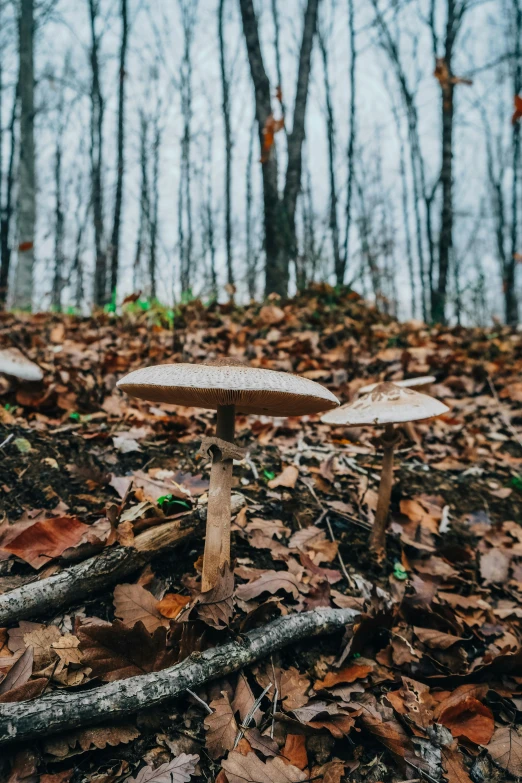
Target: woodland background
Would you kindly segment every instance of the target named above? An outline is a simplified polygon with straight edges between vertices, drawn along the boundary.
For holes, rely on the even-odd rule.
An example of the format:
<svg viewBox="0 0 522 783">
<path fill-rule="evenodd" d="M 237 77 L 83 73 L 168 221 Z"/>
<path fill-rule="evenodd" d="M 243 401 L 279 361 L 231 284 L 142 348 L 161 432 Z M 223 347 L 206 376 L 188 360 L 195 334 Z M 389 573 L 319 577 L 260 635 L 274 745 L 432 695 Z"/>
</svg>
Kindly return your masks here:
<svg viewBox="0 0 522 783">
<path fill-rule="evenodd" d="M 517 264 L 521 258 L 520 116 L 522 109 L 522 0 L 98 0 L 0 0 L 0 299 L 3 307 L 88 311 L 93 304 L 113 309 L 130 293 L 141 291 L 144 308 L 157 297 L 166 307 L 195 297 L 245 300 L 273 293 L 285 296 L 315 281 L 350 286 L 392 314 L 435 321 L 489 324 L 493 316 L 515 326 L 518 322 Z"/>
</svg>

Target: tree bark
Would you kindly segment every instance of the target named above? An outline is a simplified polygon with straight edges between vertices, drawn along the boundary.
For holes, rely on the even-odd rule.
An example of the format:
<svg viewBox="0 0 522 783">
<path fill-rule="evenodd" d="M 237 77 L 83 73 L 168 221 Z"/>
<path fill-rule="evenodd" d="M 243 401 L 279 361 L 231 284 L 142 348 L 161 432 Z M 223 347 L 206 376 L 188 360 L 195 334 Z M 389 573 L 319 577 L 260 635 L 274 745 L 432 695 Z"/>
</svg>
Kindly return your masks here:
<svg viewBox="0 0 522 783">
<path fill-rule="evenodd" d="M 348 13 L 350 56 L 349 80 L 350 88 L 350 98 L 349 121 L 350 125 L 347 158 L 348 173 L 347 180 L 347 190 L 345 214 L 345 233 L 343 254 L 340 260 L 339 268 L 336 272 L 336 281 L 338 285 L 344 285 L 349 261 L 350 241 L 350 232 L 352 221 L 352 202 L 355 173 L 355 150 L 357 129 L 356 122 L 356 63 L 357 55 L 355 37 L 355 17 L 354 0 L 348 0 Z"/>
<path fill-rule="evenodd" d="M 117 142 L 117 174 L 113 225 L 110 249 L 111 271 L 111 296 L 115 296 L 117 288 L 119 265 L 119 249 L 123 193 L 125 125 L 125 94 L 126 60 L 128 37 L 128 11 L 127 0 L 121 0 L 121 27 L 122 31 L 120 51 L 119 76 L 118 117 Z"/>
<path fill-rule="evenodd" d="M 149 279 L 150 277 L 150 296 L 153 301 L 157 298 L 157 248 L 159 213 L 159 173 L 161 138 L 161 130 L 158 117 L 156 117 L 154 125 L 153 152 L 152 181 L 152 198 L 150 228 Z"/>
<path fill-rule="evenodd" d="M 148 150 L 147 146 L 148 138 L 148 121 L 143 111 L 140 111 L 140 172 L 141 176 L 139 216 L 135 255 L 134 259 L 133 286 L 136 290 L 141 283 L 141 260 L 145 238 L 148 232 L 150 223 L 150 206 L 148 172 Z M 152 286 L 152 276 L 151 278 L 151 288 Z"/>
<path fill-rule="evenodd" d="M 353 609 L 320 608 L 315 610 L 278 619 L 266 626 L 249 632 L 239 641 L 191 655 L 181 663 L 161 671 L 116 681 L 101 687 L 79 692 L 58 691 L 20 704 L 0 704 L 0 746 L 4 747 L 15 742 L 21 742 L 100 722 L 110 717 L 111 721 L 116 721 L 144 709 L 157 707 L 186 692 L 211 680 L 229 675 L 286 646 L 311 638 L 343 631 L 359 614 Z"/>
<path fill-rule="evenodd" d="M 319 0 L 307 0 L 299 59 L 292 132 L 287 135 L 288 159 L 283 196 L 279 195 L 277 158 L 274 147 L 262 167 L 266 266 L 265 273 L 265 294 L 276 293 L 285 298 L 288 292 L 290 262 L 297 259 L 297 241 L 295 219 L 297 198 L 301 187 L 302 161 L 302 150 L 305 134 L 305 121 L 313 40 L 316 31 Z M 260 45 L 258 27 L 252 0 L 240 0 L 241 16 L 249 63 L 255 94 L 256 117 L 261 148 L 263 147 L 264 129 L 272 111 L 269 80 L 265 69 Z"/>
<path fill-rule="evenodd" d="M 512 174 L 511 197 L 511 219 L 510 256 L 506 265 L 504 285 L 505 319 L 508 325 L 514 327 L 518 325 L 519 317 L 516 284 L 517 254 L 521 253 L 518 246 L 519 224 L 519 183 L 521 132 L 521 121 L 517 120 L 513 125 L 512 132 Z M 514 95 L 520 95 L 522 91 L 522 4 L 520 0 L 512 0 L 514 16 L 514 38 L 515 42 L 513 58 L 514 65 L 513 80 Z"/>
<path fill-rule="evenodd" d="M 232 141 L 230 107 L 230 85 L 226 62 L 225 24 L 224 19 L 225 4 L 226 0 L 219 0 L 218 23 L 218 30 L 222 95 L 222 108 L 224 127 L 225 155 L 225 235 L 227 282 L 229 286 L 234 286 L 234 279 L 232 249 Z"/>
<path fill-rule="evenodd" d="M 107 301 L 107 257 L 104 234 L 103 187 L 103 136 L 104 102 L 101 91 L 99 61 L 99 38 L 96 32 L 96 22 L 98 14 L 98 0 L 88 0 L 91 37 L 90 61 L 91 69 L 91 146 L 90 150 L 91 170 L 91 198 L 92 202 L 95 245 L 95 262 L 93 299 L 96 306 L 103 306 Z"/>
<path fill-rule="evenodd" d="M 9 130 L 9 142 L 10 146 L 9 157 L 5 186 L 5 197 L 1 197 L 4 189 L 0 188 L 0 310 L 5 309 L 7 301 L 12 248 L 11 247 L 11 236 L 13 212 L 13 198 L 14 172 L 16 153 L 16 128 L 17 108 L 19 103 L 18 82 L 14 90 Z"/>
<path fill-rule="evenodd" d="M 36 192 L 34 122 L 35 109 L 34 102 L 34 0 L 21 0 L 19 27 L 19 47 L 20 65 L 19 76 L 20 114 L 20 149 L 18 203 L 18 256 L 14 282 L 13 307 L 27 310 L 31 309 L 33 292 L 34 250 L 36 215 Z"/>
</svg>

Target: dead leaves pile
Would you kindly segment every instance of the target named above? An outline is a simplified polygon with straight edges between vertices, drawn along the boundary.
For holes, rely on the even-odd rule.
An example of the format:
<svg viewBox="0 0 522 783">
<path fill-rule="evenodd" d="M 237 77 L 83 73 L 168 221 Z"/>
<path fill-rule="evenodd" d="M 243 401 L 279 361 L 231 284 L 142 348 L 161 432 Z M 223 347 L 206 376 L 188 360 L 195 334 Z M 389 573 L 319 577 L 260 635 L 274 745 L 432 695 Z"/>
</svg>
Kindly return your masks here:
<svg viewBox="0 0 522 783">
<path fill-rule="evenodd" d="M 366 543 L 375 510 L 379 460 L 374 457 L 373 430 L 328 429 L 315 418 L 283 421 L 238 417 L 237 436 L 247 453 L 234 475 L 247 503 L 233 521 L 235 562 L 212 593 L 200 594 L 197 555 L 187 549 L 175 574 L 153 564 L 129 582 L 117 584 L 109 597 L 44 622 L 24 622 L 0 631 L 0 702 L 27 700 L 53 690 L 88 688 L 167 667 L 289 613 L 326 606 L 359 608 L 360 619 L 331 645 L 301 645 L 179 699 L 172 711 L 150 726 L 146 719 L 70 732 L 1 762 L 11 783 L 40 774 L 42 783 L 99 779 L 105 783 L 177 783 L 202 774 L 221 783 L 386 780 L 396 768 L 399 778 L 466 783 L 499 775 L 522 776 L 522 629 L 521 448 L 515 437 L 520 430 L 522 351 L 520 337 L 500 327 L 489 330 L 430 329 L 419 323 L 399 324 L 369 308 L 353 293 L 338 295 L 323 286 L 286 303 L 276 301 L 246 308 L 191 303 L 182 308 L 176 324 L 177 354 L 172 356 L 172 331 L 149 315 L 125 315 L 121 321 L 32 316 L 14 323 L 11 315 L 0 315 L 0 343 L 12 332 L 45 372 L 38 388 L 2 381 L 0 424 L 17 430 L 0 473 L 8 513 L 0 521 L 1 592 L 117 545 L 132 547 L 138 535 L 204 504 L 209 466 L 195 456 L 197 439 L 210 433 L 211 418 L 204 412 L 129 400 L 114 388 L 119 375 L 140 365 L 174 360 L 199 361 L 213 353 L 245 357 L 256 366 L 293 371 L 323 383 L 348 400 L 368 381 L 431 373 L 438 377 L 433 392 L 451 407 L 449 415 L 406 434 L 399 455 L 390 529 L 391 563 L 380 575 L 367 570 Z M 107 747 L 115 749 L 110 764 L 98 760 Z M 82 773 L 74 773 L 73 756 L 85 762 Z"/>
</svg>

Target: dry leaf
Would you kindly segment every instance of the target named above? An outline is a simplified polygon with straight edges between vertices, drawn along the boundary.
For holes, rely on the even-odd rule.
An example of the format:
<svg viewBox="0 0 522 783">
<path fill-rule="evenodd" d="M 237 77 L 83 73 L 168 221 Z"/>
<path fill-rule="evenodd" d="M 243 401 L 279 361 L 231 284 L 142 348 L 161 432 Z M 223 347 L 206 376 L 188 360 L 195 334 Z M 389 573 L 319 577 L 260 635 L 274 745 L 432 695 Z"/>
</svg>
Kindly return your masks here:
<svg viewBox="0 0 522 783">
<path fill-rule="evenodd" d="M 206 624 L 218 630 L 222 630 L 228 627 L 233 614 L 234 575 L 230 568 L 229 564 L 225 563 L 217 583 L 211 590 L 199 595 L 196 602 L 196 609 L 198 617 Z"/>
<path fill-rule="evenodd" d="M 182 753 L 177 757 L 155 769 L 149 766 L 142 768 L 138 774 L 134 777 L 126 779 L 125 783 L 188 783 L 191 777 L 195 772 L 196 766 L 199 760 L 199 756 Z"/>
<path fill-rule="evenodd" d="M 63 734 L 56 738 L 52 738 L 45 741 L 45 752 L 61 759 L 96 748 L 103 749 L 108 745 L 115 746 L 122 743 L 127 744 L 138 737 L 140 733 L 134 726 L 125 725 L 109 726 L 95 728 L 86 728 Z"/>
<path fill-rule="evenodd" d="M 496 729 L 487 747 L 487 751 L 494 762 L 517 778 L 522 776 L 522 738 L 516 727 L 505 726 L 500 728 Z"/>
<path fill-rule="evenodd" d="M 285 467 L 281 474 L 268 482 L 268 486 L 272 489 L 279 487 L 294 488 L 299 475 L 299 469 L 294 465 L 290 465 Z"/>
<path fill-rule="evenodd" d="M 289 734 L 287 734 L 285 745 L 281 752 L 284 760 L 293 765 L 299 769 L 304 770 L 308 765 L 308 758 L 306 748 L 306 739 L 304 735 Z"/>
<path fill-rule="evenodd" d="M 38 569 L 47 564 L 53 559 L 62 555 L 64 551 L 77 545 L 85 534 L 89 533 L 89 527 L 74 517 L 59 517 L 37 522 L 27 528 L 7 544 L 3 544 L 5 549 L 30 564 L 33 568 Z"/>
<path fill-rule="evenodd" d="M 361 665 L 353 664 L 337 672 L 328 672 L 323 680 L 319 680 L 314 683 L 314 690 L 326 689 L 342 683 L 351 683 L 364 678 L 373 670 L 373 667 L 369 665 Z"/>
<path fill-rule="evenodd" d="M 164 597 L 157 605 L 157 609 L 161 615 L 165 617 L 165 618 L 174 619 L 179 615 L 181 611 L 190 601 L 190 596 L 185 596 L 180 594 L 168 593 Z"/>
<path fill-rule="evenodd" d="M 234 717 L 234 713 L 228 697 L 225 692 L 222 692 L 222 698 L 213 701 L 209 704 L 213 712 L 205 717 L 204 724 L 207 731 L 206 740 L 206 748 L 211 758 L 215 760 L 223 757 L 226 751 L 232 750 L 238 731 L 238 727 Z"/>
<path fill-rule="evenodd" d="M 158 609 L 158 602 L 151 593 L 139 584 L 122 584 L 115 587 L 114 596 L 115 615 L 128 627 L 133 627 L 136 623 L 141 621 L 147 630 L 152 633 L 162 625 L 168 627 L 169 621 L 161 615 Z"/>
<path fill-rule="evenodd" d="M 306 774 L 294 766 L 286 764 L 280 757 L 269 759 L 265 762 L 261 761 L 253 752 L 245 756 L 233 751 L 221 765 L 226 772 L 229 783 L 300 783 L 308 778 Z"/>
<path fill-rule="evenodd" d="M 293 573 L 285 571 L 280 571 L 268 570 L 262 576 L 247 584 L 238 586 L 236 590 L 236 595 L 239 599 L 247 601 L 257 597 L 264 592 L 268 592 L 273 594 L 281 590 L 291 594 L 296 600 L 300 590 L 303 590 L 304 586 Z"/>
</svg>

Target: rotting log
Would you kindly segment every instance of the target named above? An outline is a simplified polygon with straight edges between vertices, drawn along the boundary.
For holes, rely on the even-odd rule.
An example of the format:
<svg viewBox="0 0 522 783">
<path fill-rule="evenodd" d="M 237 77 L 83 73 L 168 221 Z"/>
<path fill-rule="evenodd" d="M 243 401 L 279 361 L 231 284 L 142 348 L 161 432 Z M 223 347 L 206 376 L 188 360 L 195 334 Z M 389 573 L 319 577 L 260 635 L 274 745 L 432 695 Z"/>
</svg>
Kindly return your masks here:
<svg viewBox="0 0 522 783">
<path fill-rule="evenodd" d="M 145 709 L 156 707 L 191 689 L 214 679 L 229 675 L 285 646 L 306 639 L 341 631 L 359 615 L 354 609 L 319 608 L 315 610 L 280 618 L 268 625 L 245 634 L 241 641 L 230 643 L 199 653 L 194 653 L 182 662 L 159 672 L 150 673 L 112 682 L 103 686 L 83 691 L 68 692 L 60 690 L 28 702 L 0 704 L 0 747 L 102 722 L 108 719 L 114 722 Z"/>
<path fill-rule="evenodd" d="M 154 557 L 157 552 L 176 547 L 197 533 L 203 534 L 206 517 L 206 505 L 177 519 L 148 529 L 136 536 L 133 547 L 118 547 L 108 548 L 97 555 L 43 579 L 34 581 L 0 595 L 0 627 L 25 619 L 42 617 L 51 613 L 55 615 L 61 610 L 103 590 L 135 572 Z M 233 513 L 237 513 L 244 504 L 243 496 L 233 495 Z"/>
</svg>

